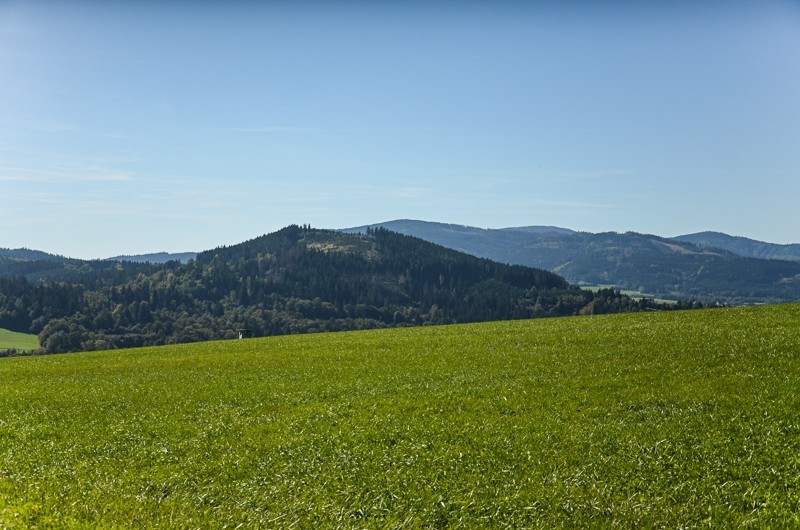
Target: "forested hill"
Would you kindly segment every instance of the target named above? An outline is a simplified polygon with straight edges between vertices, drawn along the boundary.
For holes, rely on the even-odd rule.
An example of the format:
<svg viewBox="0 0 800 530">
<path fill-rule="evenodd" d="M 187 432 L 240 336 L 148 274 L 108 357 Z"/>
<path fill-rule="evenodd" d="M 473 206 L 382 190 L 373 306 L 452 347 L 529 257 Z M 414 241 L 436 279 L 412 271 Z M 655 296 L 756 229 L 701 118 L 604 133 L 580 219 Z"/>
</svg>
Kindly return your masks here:
<svg viewBox="0 0 800 530">
<path fill-rule="evenodd" d="M 793 245 L 776 246 L 717 234 L 706 233 L 682 237 L 698 243 L 629 232 L 623 234 L 611 232 L 594 234 L 552 227 L 532 227 L 489 229 L 407 220 L 399 220 L 369 226 L 373 229 L 379 226 L 499 262 L 532 266 L 555 272 L 576 284 L 613 285 L 617 288 L 642 292 L 669 299 L 695 299 L 709 303 L 719 302 L 737 304 L 788 302 L 800 300 L 800 263 L 786 260 L 792 255 Z M 363 233 L 367 226 L 343 230 L 350 233 Z M 755 257 L 782 257 L 787 259 L 756 259 Z"/>
<path fill-rule="evenodd" d="M 672 239 L 691 243 L 703 248 L 714 248 L 727 250 L 739 256 L 751 258 L 786 260 L 800 262 L 800 244 L 777 244 L 764 242 L 738 236 L 732 236 L 723 233 L 707 231 L 699 233 L 677 236 Z"/>
<path fill-rule="evenodd" d="M 436 324 L 636 310 L 652 306 L 651 302 L 637 302 L 610 290 L 594 293 L 578 289 L 553 273 L 533 268 L 501 264 L 467 255 L 415 238 L 380 229 L 361 235 L 292 226 L 238 245 L 203 252 L 185 265 L 175 261 L 163 265 L 101 262 L 65 262 L 63 271 L 48 268 L 46 276 L 31 261 L 32 280 L 24 276 L 0 277 L 0 328 L 38 334 L 45 351 L 57 352 L 197 341 L 235 337 L 237 329 L 249 329 L 255 336 L 320 331 L 346 330 L 379 327 Z"/>
<path fill-rule="evenodd" d="M 0 257 L 9 260 L 24 260 L 28 261 L 32 260 L 47 261 L 55 261 L 62 262 L 67 260 L 68 258 L 40 251 L 27 249 L 28 248 L 12 249 L 0 248 Z"/>
</svg>

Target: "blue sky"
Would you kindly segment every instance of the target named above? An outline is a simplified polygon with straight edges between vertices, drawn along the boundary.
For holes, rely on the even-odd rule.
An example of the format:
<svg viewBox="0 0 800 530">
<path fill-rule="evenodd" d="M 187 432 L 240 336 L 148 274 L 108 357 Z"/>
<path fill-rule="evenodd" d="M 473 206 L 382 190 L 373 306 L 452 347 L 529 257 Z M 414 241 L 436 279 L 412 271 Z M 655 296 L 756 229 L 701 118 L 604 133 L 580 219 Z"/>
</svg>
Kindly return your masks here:
<svg viewBox="0 0 800 530">
<path fill-rule="evenodd" d="M 242 241 L 293 223 L 336 229 L 406 217 L 488 227 L 554 225 L 589 231 L 636 231 L 668 236 L 712 229 L 778 243 L 800 242 L 800 3 L 794 1 L 646 2 L 136 2 L 0 1 L 0 247 L 28 247 L 86 259 L 144 252 L 201 250 Z"/>
</svg>

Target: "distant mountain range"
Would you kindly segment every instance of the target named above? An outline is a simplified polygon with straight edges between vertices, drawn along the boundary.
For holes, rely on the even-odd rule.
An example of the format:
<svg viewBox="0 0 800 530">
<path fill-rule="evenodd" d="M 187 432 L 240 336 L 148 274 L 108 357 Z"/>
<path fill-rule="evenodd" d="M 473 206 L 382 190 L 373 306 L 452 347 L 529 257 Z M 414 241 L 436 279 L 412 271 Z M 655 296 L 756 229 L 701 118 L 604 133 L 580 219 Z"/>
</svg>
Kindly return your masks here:
<svg viewBox="0 0 800 530">
<path fill-rule="evenodd" d="M 412 236 L 472 255 L 508 264 L 524 265 L 551 271 L 580 286 L 609 286 L 656 298 L 739 304 L 800 301 L 800 244 L 779 245 L 713 232 L 703 232 L 669 238 L 628 232 L 623 234 L 611 232 L 595 234 L 551 226 L 530 226 L 490 229 L 414 220 L 396 220 L 340 230 L 351 233 L 365 233 L 367 229 L 382 227 L 398 233 Z M 113 270 L 113 263 L 128 262 L 143 269 L 174 261 L 184 264 L 198 258 L 196 253 L 161 253 L 119 256 L 96 262 L 88 262 L 28 249 L 0 249 L 0 276 L 23 275 L 31 281 L 77 281 L 81 270 Z"/>
<path fill-rule="evenodd" d="M 622 234 L 612 232 L 595 234 L 554 227 L 535 226 L 498 229 L 484 229 L 459 225 L 410 220 L 397 220 L 372 225 L 368 228 L 382 227 L 404 234 L 417 237 L 477 256 L 505 263 L 526 265 L 552 271 L 579 285 L 612 285 L 618 288 L 666 299 L 697 299 L 707 302 L 716 301 L 735 304 L 800 301 L 800 245 L 775 245 L 710 232 L 671 238 L 629 232 Z M 368 226 L 344 229 L 345 232 L 364 232 Z M 780 256 L 784 259 L 764 259 L 763 256 Z"/>
<path fill-rule="evenodd" d="M 68 258 L 36 250 L 31 250 L 26 248 L 14 249 L 8 249 L 0 248 L 0 259 L 15 260 L 26 260 L 30 261 L 34 260 L 57 261 L 66 261 Z"/>
<path fill-rule="evenodd" d="M 197 254 L 196 252 L 173 253 L 164 252 L 155 253 L 138 255 L 125 255 L 108 258 L 109 261 L 124 261 L 140 263 L 146 263 L 163 264 L 172 261 L 177 261 L 181 263 L 186 263 L 190 260 L 196 258 Z"/>
<path fill-rule="evenodd" d="M 173 259 L 164 264 L 124 261 L 36 260 L 8 257 L 0 265 L 0 328 L 37 334 L 45 351 L 57 352 L 164 344 L 236 337 L 236 330 L 245 329 L 257 336 L 304 332 L 350 330 L 380 327 L 421 325 L 644 310 L 660 307 L 652 301 L 636 300 L 609 289 L 592 292 L 570 285 L 561 277 L 549 271 L 481 259 L 416 238 L 377 228 L 363 235 L 291 226 L 240 244 L 203 252 L 184 265 Z M 14 265 L 9 275 L 6 265 Z"/>
<path fill-rule="evenodd" d="M 171 261 L 177 261 L 181 263 L 185 263 L 197 256 L 197 252 L 172 253 L 164 252 L 136 255 L 125 255 L 108 258 L 99 261 L 124 261 L 136 263 L 147 263 L 162 264 Z M 8 249 L 0 248 L 0 259 L 23 261 L 38 261 L 36 260 L 55 262 L 84 261 L 36 250 L 31 250 L 26 248 L 14 249 Z"/>
<path fill-rule="evenodd" d="M 781 244 L 767 243 L 742 237 L 732 236 L 722 233 L 711 231 L 673 237 L 677 240 L 692 243 L 698 246 L 708 248 L 717 248 L 727 250 L 739 256 L 763 259 L 780 259 L 800 262 L 800 244 Z"/>
</svg>

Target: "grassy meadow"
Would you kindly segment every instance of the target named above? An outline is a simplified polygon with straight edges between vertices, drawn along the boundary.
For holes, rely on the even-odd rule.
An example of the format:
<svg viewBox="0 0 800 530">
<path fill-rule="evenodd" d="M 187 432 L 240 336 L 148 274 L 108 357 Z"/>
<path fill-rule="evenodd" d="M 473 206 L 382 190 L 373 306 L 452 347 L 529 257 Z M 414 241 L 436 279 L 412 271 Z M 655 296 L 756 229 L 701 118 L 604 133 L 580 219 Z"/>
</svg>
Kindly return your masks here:
<svg viewBox="0 0 800 530">
<path fill-rule="evenodd" d="M 0 359 L 0 527 L 34 528 L 314 528 L 791 527 L 800 527 L 800 304 L 760 307 L 567 318 L 280 337 L 119 351 Z"/>
<path fill-rule="evenodd" d="M 34 350 L 40 347 L 37 335 L 34 335 L 14 332 L 0 328 L 0 350 L 16 349 L 18 351 L 22 352 Z"/>
</svg>

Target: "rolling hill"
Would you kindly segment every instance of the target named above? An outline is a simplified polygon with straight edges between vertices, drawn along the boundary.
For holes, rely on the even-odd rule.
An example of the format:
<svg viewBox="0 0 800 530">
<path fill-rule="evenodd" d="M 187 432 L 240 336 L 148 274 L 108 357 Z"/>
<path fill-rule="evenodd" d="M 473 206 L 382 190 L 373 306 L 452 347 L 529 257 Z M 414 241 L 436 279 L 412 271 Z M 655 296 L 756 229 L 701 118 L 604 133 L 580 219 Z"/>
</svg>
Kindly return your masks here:
<svg viewBox="0 0 800 530">
<path fill-rule="evenodd" d="M 0 248 L 0 258 L 11 260 L 26 261 L 48 261 L 63 262 L 69 259 L 62 256 L 56 255 L 41 251 L 28 249 L 27 248 L 13 249 Z"/>
<path fill-rule="evenodd" d="M 124 255 L 107 258 L 108 261 L 122 261 L 144 263 L 157 263 L 162 264 L 171 261 L 177 261 L 181 263 L 185 263 L 196 258 L 197 254 L 196 252 L 173 253 L 165 252 L 134 255 Z"/>
<path fill-rule="evenodd" d="M 800 263 L 782 260 L 769 260 L 740 256 L 729 250 L 697 245 L 690 242 L 631 232 L 623 234 L 610 232 L 596 234 L 549 227 L 486 229 L 420 221 L 399 220 L 369 226 L 383 227 L 475 255 L 505 263 L 518 264 L 550 270 L 579 285 L 613 285 L 617 288 L 645 293 L 668 299 L 697 299 L 707 302 L 722 302 L 735 304 L 781 302 L 800 300 Z M 355 227 L 344 231 L 358 233 L 368 227 Z"/>
<path fill-rule="evenodd" d="M 293 226 L 243 243 L 203 252 L 184 265 L 175 261 L 159 264 L 101 261 L 27 262 L 28 274 L 0 277 L 0 328 L 36 334 L 48 353 L 188 342 L 235 337 L 238 329 L 245 329 L 257 336 L 296 333 L 497 320 L 641 310 L 659 305 L 647 300 L 636 301 L 609 290 L 594 293 L 572 286 L 553 272 L 523 266 L 503 264 L 465 254 L 419 239 L 380 229 L 361 235 Z"/>
<path fill-rule="evenodd" d="M 678 236 L 672 239 L 691 243 L 704 248 L 710 248 L 723 249 L 743 257 L 787 260 L 800 262 L 800 244 L 788 244 L 784 245 L 762 242 L 742 237 L 732 236 L 717 232 L 701 232 L 693 234 Z"/>
<path fill-rule="evenodd" d="M 40 346 L 37 336 L 33 335 L 9 331 L 4 329 L 0 329 L 0 354 L 7 352 L 13 354 L 37 350 Z"/>
<path fill-rule="evenodd" d="M 0 359 L 0 528 L 741 528 L 796 528 L 800 522 L 798 509 L 800 436 L 800 305 L 789 305 L 532 320 L 293 336 L 51 356 Z"/>
</svg>

